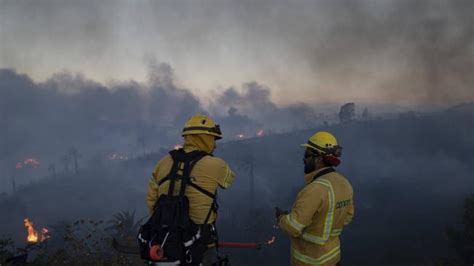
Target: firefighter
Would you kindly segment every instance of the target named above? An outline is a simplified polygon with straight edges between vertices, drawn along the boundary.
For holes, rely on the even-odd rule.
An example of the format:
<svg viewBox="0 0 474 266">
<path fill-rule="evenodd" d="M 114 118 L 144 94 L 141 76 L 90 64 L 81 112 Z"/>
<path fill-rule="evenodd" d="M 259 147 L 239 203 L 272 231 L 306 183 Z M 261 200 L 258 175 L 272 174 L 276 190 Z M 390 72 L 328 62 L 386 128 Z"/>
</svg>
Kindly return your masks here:
<svg viewBox="0 0 474 266">
<path fill-rule="evenodd" d="M 354 214 L 353 195 L 353 190 L 351 185 L 345 177 L 335 171 L 334 167 L 339 166 L 342 148 L 338 144 L 336 138 L 330 133 L 321 131 L 313 135 L 304 146 L 306 148 L 304 158 L 305 186 L 298 194 L 292 208 L 291 212 L 286 212 L 276 207 L 276 216 L 280 229 L 291 237 L 291 265 L 340 265 L 340 241 L 339 237 L 344 227 L 350 223 Z"/>
<path fill-rule="evenodd" d="M 231 186 L 234 180 L 235 175 L 226 162 L 218 157 L 211 156 L 216 147 L 215 141 L 222 138 L 222 134 L 218 125 L 209 116 L 203 115 L 195 115 L 188 120 L 184 126 L 182 133 L 184 140 L 183 150 L 186 154 L 196 151 L 202 151 L 209 155 L 203 157 L 195 163 L 191 171 L 190 175 L 193 186 L 186 186 L 185 194 L 189 201 L 189 215 L 192 221 L 198 225 L 206 225 L 201 228 L 202 235 L 206 240 L 208 249 L 204 253 L 202 261 L 203 265 L 211 265 L 212 261 L 215 256 L 215 242 L 217 237 L 214 225 L 217 217 L 217 204 L 215 200 L 218 187 L 225 189 Z M 149 183 L 147 198 L 147 203 L 150 214 L 153 213 L 155 204 L 160 195 L 168 193 L 169 185 L 169 181 L 159 183 L 171 170 L 173 163 L 172 157 L 168 154 L 161 159 L 156 165 L 152 173 Z M 175 194 L 179 193 L 179 185 L 175 185 L 174 190 Z"/>
</svg>

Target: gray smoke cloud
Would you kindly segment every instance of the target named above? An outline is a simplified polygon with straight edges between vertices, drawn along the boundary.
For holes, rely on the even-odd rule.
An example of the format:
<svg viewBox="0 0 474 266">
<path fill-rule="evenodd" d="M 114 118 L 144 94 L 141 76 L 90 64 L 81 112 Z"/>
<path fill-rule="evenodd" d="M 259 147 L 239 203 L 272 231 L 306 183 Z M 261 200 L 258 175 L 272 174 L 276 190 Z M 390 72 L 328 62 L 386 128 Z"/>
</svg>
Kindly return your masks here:
<svg viewBox="0 0 474 266">
<path fill-rule="evenodd" d="M 118 152 L 129 155 L 139 152 L 140 140 L 148 151 L 168 148 L 180 140 L 179 131 L 184 121 L 192 115 L 201 112 L 200 102 L 189 91 L 174 86 L 171 66 L 157 63 L 150 66 L 150 80 L 146 83 L 131 81 L 107 86 L 91 80 L 80 74 L 62 72 L 54 75 L 46 81 L 41 83 L 34 82 L 26 75 L 17 73 L 11 69 L 0 69 L 0 125 L 2 129 L 0 138 L 2 146 L 0 159 L 4 164 L 4 177 L 9 176 L 16 163 L 30 157 L 39 158 L 44 162 L 59 162 L 61 157 L 72 147 L 77 147 L 86 159 L 98 153 Z"/>
<path fill-rule="evenodd" d="M 2 163 L 3 179 L 7 179 L 15 173 L 15 164 L 29 158 L 40 158 L 42 174 L 46 174 L 47 164 L 56 164 L 56 170 L 69 168 L 63 159 L 73 147 L 82 155 L 80 165 L 94 163 L 95 158 L 103 158 L 108 154 L 117 153 L 130 157 L 143 156 L 143 154 L 170 148 L 182 142 L 180 132 L 185 121 L 193 115 L 199 113 L 210 114 L 222 127 L 225 140 L 230 140 L 293 130 L 318 124 L 314 110 L 304 104 L 281 107 L 272 102 L 270 88 L 253 82 L 242 85 L 242 90 L 230 88 L 219 93 L 209 107 L 205 107 L 190 89 L 177 85 L 174 70 L 170 64 L 159 62 L 152 58 L 148 60 L 149 73 L 147 82 L 127 81 L 116 81 L 106 85 L 88 78 L 84 74 L 65 71 L 54 74 L 44 82 L 35 82 L 29 76 L 10 69 L 0 69 L 0 126 L 5 129 L 1 133 L 0 139 L 1 143 L 0 159 Z"/>
<path fill-rule="evenodd" d="M 271 88 L 255 82 L 250 82 L 242 85 L 241 89 L 231 87 L 225 90 L 215 98 L 209 109 L 214 114 L 221 120 L 225 128 L 235 128 L 237 132 L 246 135 L 254 136 L 259 130 L 268 130 L 271 132 L 281 132 L 294 130 L 300 128 L 304 128 L 310 125 L 322 124 L 324 121 L 324 116 L 308 105 L 303 103 L 284 106 L 277 106 L 271 99 Z M 218 116 L 223 113 L 228 115 L 224 116 Z"/>
<path fill-rule="evenodd" d="M 44 0 L 40 2 L 24 1 L 1 1 L 0 13 L 2 43 L 0 47 L 0 67 L 15 68 L 21 72 L 34 73 L 34 77 L 46 78 L 65 67 L 84 73 L 94 80 L 127 79 L 145 76 L 140 60 L 144 54 L 151 54 L 177 68 L 185 86 L 207 91 L 217 84 L 225 87 L 255 80 L 272 88 L 272 98 L 280 103 L 311 102 L 341 103 L 350 101 L 410 104 L 451 104 L 473 100 L 473 40 L 474 32 L 472 20 L 473 2 L 468 0 L 376 1 L 372 0 L 320 1 L 201 1 L 191 3 L 180 1 L 143 1 L 136 3 L 108 1 L 101 2 Z"/>
</svg>

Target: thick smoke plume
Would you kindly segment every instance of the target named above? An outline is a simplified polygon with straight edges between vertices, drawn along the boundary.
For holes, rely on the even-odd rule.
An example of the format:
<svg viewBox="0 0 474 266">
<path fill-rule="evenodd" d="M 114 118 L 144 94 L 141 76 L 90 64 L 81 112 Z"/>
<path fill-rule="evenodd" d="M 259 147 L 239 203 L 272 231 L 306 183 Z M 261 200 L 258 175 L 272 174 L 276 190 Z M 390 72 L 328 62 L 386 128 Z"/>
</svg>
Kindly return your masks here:
<svg viewBox="0 0 474 266">
<path fill-rule="evenodd" d="M 185 1 L 147 1 L 134 4 L 123 2 L 65 1 L 47 0 L 42 2 L 21 1 L 1 1 L 0 6 L 0 33 L 2 41 L 0 48 L 0 68 L 14 68 L 42 81 L 62 68 L 80 71 L 90 78 L 103 82 L 112 79 L 125 79 L 144 80 L 146 76 L 140 61 L 144 54 L 150 54 L 172 64 L 179 72 L 185 87 L 198 88 L 202 92 L 218 86 L 225 87 L 255 80 L 272 88 L 272 96 L 278 103 L 317 102 L 342 103 L 351 101 L 411 104 L 438 104 L 449 105 L 474 100 L 473 87 L 474 27 L 472 21 L 473 0 L 376 1 L 372 0 L 314 1 L 203 1 L 193 5 Z"/>
<path fill-rule="evenodd" d="M 280 107 L 270 100 L 270 89 L 254 82 L 243 85 L 243 91 L 239 92 L 232 88 L 225 90 L 206 108 L 190 90 L 176 85 L 174 71 L 171 65 L 150 60 L 148 82 L 125 81 L 105 85 L 87 78 L 84 75 L 65 71 L 55 74 L 44 82 L 35 82 L 27 75 L 8 69 L 0 69 L 0 125 L 3 130 L 0 138 L 2 146 L 0 154 L 4 179 L 11 175 L 17 163 L 31 157 L 41 159 L 45 170 L 47 164 L 54 164 L 58 170 L 69 167 L 64 158 L 72 148 L 78 150 L 81 156 L 81 165 L 114 153 L 129 157 L 143 156 L 148 153 L 162 149 L 168 149 L 181 142 L 180 132 L 183 124 L 192 114 L 203 113 L 211 114 L 222 126 L 226 140 L 251 137 L 272 132 L 280 132 L 307 126 L 309 121 L 313 126 L 319 122 L 314 119 L 310 121 L 309 116 L 314 115 L 315 111 L 304 105 Z"/>
</svg>

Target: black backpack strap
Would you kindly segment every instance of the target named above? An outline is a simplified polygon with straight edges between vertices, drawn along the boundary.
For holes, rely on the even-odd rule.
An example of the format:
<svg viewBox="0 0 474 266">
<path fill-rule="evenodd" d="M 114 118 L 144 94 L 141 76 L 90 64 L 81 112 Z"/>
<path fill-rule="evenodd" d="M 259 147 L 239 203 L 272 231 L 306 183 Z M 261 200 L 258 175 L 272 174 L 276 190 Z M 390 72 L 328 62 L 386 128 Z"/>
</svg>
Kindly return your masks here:
<svg viewBox="0 0 474 266">
<path fill-rule="evenodd" d="M 177 173 L 179 168 L 180 162 L 181 161 L 175 160 L 174 159 L 170 172 L 165 178 L 166 180 L 170 180 L 169 188 L 168 191 L 168 195 L 171 196 L 172 196 L 174 190 L 175 184 L 177 177 Z M 160 182 L 159 185 L 161 182 L 160 180 Z"/>
<path fill-rule="evenodd" d="M 217 212 L 218 207 L 217 200 L 217 188 L 214 194 L 210 192 L 198 185 L 194 183 L 189 180 L 188 182 L 188 186 L 189 185 L 197 190 L 207 196 L 213 200 L 211 204 L 211 206 L 205 220 L 203 224 L 207 224 L 208 221 L 213 210 L 216 214 Z"/>
<path fill-rule="evenodd" d="M 169 152 L 173 160 L 173 165 L 171 169 L 169 174 L 158 182 L 158 187 L 162 184 L 167 181 L 171 181 L 168 191 L 168 195 L 172 195 L 174 190 L 175 183 L 177 179 L 181 179 L 181 184 L 179 196 L 184 198 L 185 190 L 187 184 L 205 195 L 209 197 L 213 200 L 211 207 L 203 224 L 207 224 L 211 214 L 213 211 L 217 213 L 218 206 L 216 198 L 217 198 L 217 188 L 214 194 L 210 192 L 198 185 L 192 182 L 190 175 L 193 168 L 198 161 L 209 154 L 205 153 L 206 152 L 196 150 L 189 153 L 185 153 L 183 149 L 173 150 Z M 180 163 L 183 163 L 183 174 L 180 176 L 176 174 L 179 170 Z"/>
<path fill-rule="evenodd" d="M 212 199 L 215 199 L 216 195 L 206 190 L 200 186 L 194 183 L 189 180 L 188 182 L 188 186 L 189 185 L 194 188 L 200 192 L 204 194 Z"/>
<path fill-rule="evenodd" d="M 331 167 L 326 169 L 325 169 L 319 172 L 313 177 L 312 182 L 316 180 L 317 178 L 332 172 L 333 172 L 337 171 L 333 168 Z"/>
<path fill-rule="evenodd" d="M 211 213 L 214 212 L 217 214 L 218 207 L 217 198 L 217 188 L 213 197 L 213 201 L 207 215 L 203 224 L 207 224 L 210 218 Z"/>
<path fill-rule="evenodd" d="M 167 176 L 163 178 L 158 182 L 158 186 L 160 186 L 165 182 L 170 180 L 171 179 L 169 174 L 168 176 L 167 174 Z"/>
<path fill-rule="evenodd" d="M 176 180 L 180 179 L 182 181 L 180 188 L 179 196 L 183 198 L 185 191 L 186 187 L 190 181 L 190 174 L 193 168 L 198 161 L 209 154 L 202 151 L 197 150 L 187 153 L 182 149 L 169 151 L 169 153 L 173 160 L 173 164 L 169 173 L 166 177 L 159 181 L 158 186 L 165 182 L 169 180 L 171 182 L 168 191 L 168 195 L 172 196 L 174 189 Z M 182 171 L 182 175 L 177 175 L 181 165 L 183 166 Z"/>
</svg>

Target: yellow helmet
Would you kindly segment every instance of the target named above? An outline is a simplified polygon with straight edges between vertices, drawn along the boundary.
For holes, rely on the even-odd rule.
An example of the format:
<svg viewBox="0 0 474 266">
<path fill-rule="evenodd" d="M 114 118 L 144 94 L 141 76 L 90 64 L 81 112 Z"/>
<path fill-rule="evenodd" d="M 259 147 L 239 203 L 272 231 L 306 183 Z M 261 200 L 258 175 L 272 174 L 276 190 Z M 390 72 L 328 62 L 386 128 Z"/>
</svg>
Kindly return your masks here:
<svg viewBox="0 0 474 266">
<path fill-rule="evenodd" d="M 339 146 L 336 139 L 331 133 L 323 131 L 319 131 L 309 138 L 308 142 L 306 144 L 302 144 L 302 146 L 309 148 L 314 150 L 320 154 L 327 155 L 331 154 L 337 157 L 341 156 L 342 151 L 342 147 Z"/>
<path fill-rule="evenodd" d="M 202 134 L 211 135 L 216 137 L 216 139 L 222 139 L 222 133 L 218 124 L 216 124 L 214 120 L 208 116 L 204 115 L 193 115 L 185 124 L 182 132 L 182 136 L 189 135 Z"/>
</svg>

